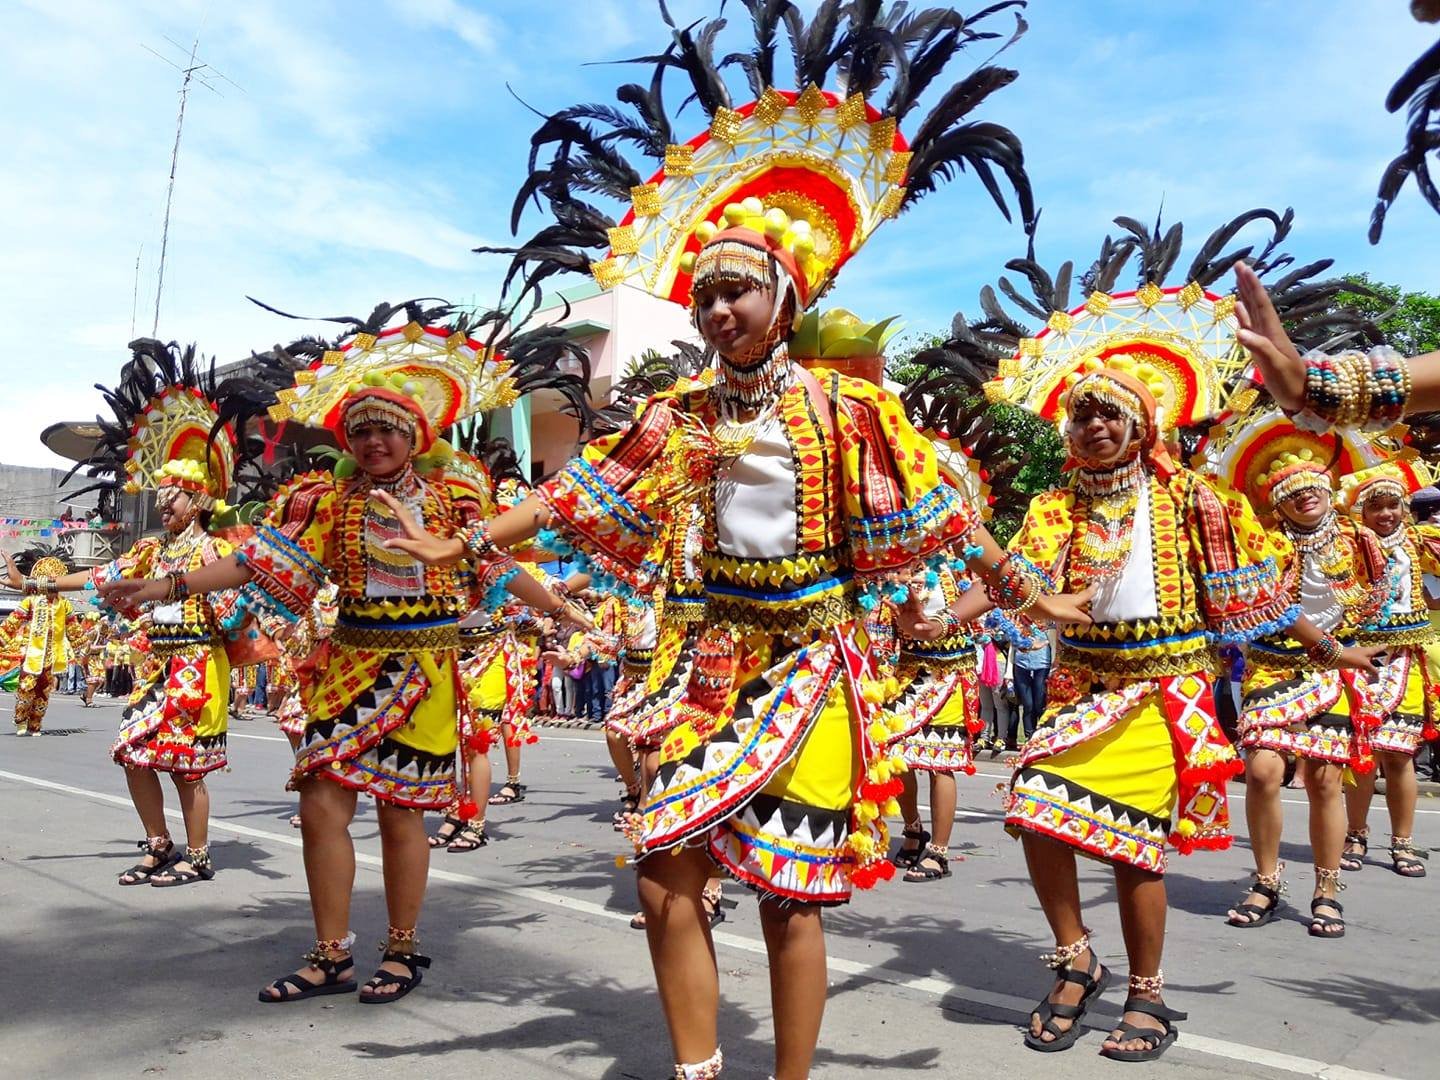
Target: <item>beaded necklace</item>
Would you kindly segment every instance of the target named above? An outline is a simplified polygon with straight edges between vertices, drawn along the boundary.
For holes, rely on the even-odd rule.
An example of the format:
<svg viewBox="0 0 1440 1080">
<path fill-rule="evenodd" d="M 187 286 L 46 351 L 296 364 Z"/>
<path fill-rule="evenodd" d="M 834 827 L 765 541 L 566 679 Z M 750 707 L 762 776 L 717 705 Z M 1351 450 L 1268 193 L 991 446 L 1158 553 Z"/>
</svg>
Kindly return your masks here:
<svg viewBox="0 0 1440 1080">
<path fill-rule="evenodd" d="M 1072 544 L 1069 565 L 1075 582 L 1093 583 L 1117 576 L 1123 571 L 1129 557 L 1135 517 L 1146 474 L 1143 462 L 1137 457 L 1112 469 L 1101 470 L 1081 469 L 1075 475 L 1075 490 L 1087 500 L 1085 519 Z"/>
<path fill-rule="evenodd" d="M 1355 575 L 1350 554 L 1342 536 L 1337 515 L 1332 509 L 1321 523 L 1311 530 L 1303 530 L 1288 519 L 1282 517 L 1282 531 L 1291 541 L 1304 563 L 1317 569 L 1343 606 L 1348 608 L 1363 601 L 1368 588 Z"/>
<path fill-rule="evenodd" d="M 386 491 L 407 508 L 415 520 L 423 522 L 423 485 L 409 463 L 393 478 L 367 477 L 367 491 L 365 500 L 363 549 L 366 574 L 365 594 L 372 597 L 419 596 L 425 594 L 424 566 L 407 553 L 385 547 L 385 541 L 403 537 L 404 532 L 398 517 L 379 501 L 369 497 L 369 492 Z"/>
</svg>

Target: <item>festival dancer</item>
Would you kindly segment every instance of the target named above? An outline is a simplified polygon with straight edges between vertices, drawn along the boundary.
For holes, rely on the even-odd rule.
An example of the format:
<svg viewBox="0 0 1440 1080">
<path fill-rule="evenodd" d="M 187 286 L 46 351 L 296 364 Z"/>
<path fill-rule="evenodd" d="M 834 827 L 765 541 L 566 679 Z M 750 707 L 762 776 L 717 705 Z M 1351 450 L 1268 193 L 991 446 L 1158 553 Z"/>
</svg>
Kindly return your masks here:
<svg viewBox="0 0 1440 1080">
<path fill-rule="evenodd" d="M 282 623 L 273 635 L 280 648 L 276 679 L 281 700 L 275 712 L 275 722 L 295 753 L 299 752 L 306 724 L 305 699 L 306 688 L 325 667 L 325 650 L 337 618 L 337 589 L 328 582 L 318 592 L 314 601 L 304 616 L 292 623 Z M 298 810 L 288 820 L 292 828 L 302 828 L 302 819 Z"/>
<path fill-rule="evenodd" d="M 1429 473 L 1420 462 L 1394 460 L 1342 478 L 1341 506 L 1374 533 L 1389 556 L 1390 593 L 1376 621 L 1360 627 L 1356 636 L 1359 643 L 1386 648 L 1380 679 L 1370 689 L 1373 709 L 1382 719 L 1372 736 L 1373 753 L 1386 781 L 1385 797 L 1391 825 L 1390 859 L 1396 874 L 1412 878 L 1426 877 L 1426 867 L 1414 849 L 1412 836 L 1418 792 L 1414 762 L 1425 737 L 1435 737 L 1436 681 L 1427 666 L 1425 646 L 1436 640 L 1424 598 L 1423 574 L 1440 574 L 1440 527 L 1414 523 L 1409 512 L 1409 496 L 1430 483 Z M 1355 785 L 1344 790 L 1348 819 L 1341 870 L 1359 871 L 1368 848 L 1368 814 L 1375 787 L 1375 770 L 1355 772 Z"/>
<path fill-rule="evenodd" d="M 1071 263 L 1052 275 L 1030 257 L 1007 264 L 1028 278 L 1036 300 L 1024 318 L 1048 311 L 1044 327 L 1032 337 L 997 310 L 952 336 L 944 351 L 999 364 L 986 399 L 1009 400 L 1063 423 L 1070 483 L 1033 500 L 1013 549 L 1057 576 L 1057 587 L 1097 586 L 1093 626 L 1060 632 L 1043 723 L 1021 753 L 1009 800 L 1007 827 L 1021 834 L 1038 896 L 1055 935 L 1057 982 L 1031 1018 L 1025 1044 L 1043 1053 L 1066 1049 L 1080 1036 L 1080 1020 L 1109 981 L 1081 918 L 1074 852 L 1110 861 L 1114 868 L 1131 980 L 1121 1024 L 1103 1042 L 1101 1054 L 1120 1060 L 1153 1060 L 1175 1042 L 1177 1014 L 1164 1005 L 1160 964 L 1166 913 L 1166 839 L 1183 853 L 1230 844 L 1224 782 L 1242 767 L 1220 728 L 1210 688 L 1215 643 L 1239 643 L 1285 629 L 1308 646 L 1321 641 L 1321 631 L 1300 616 L 1279 575 L 1272 543 L 1248 504 L 1175 463 L 1172 451 L 1229 410 L 1244 367 L 1233 300 L 1208 291 L 1229 266 L 1207 253 L 1227 249 L 1240 228 L 1263 219 L 1276 233 L 1264 249 L 1269 269 L 1286 263 L 1276 252 L 1291 217 L 1256 209 L 1215 230 L 1181 288 L 1163 283 L 1179 252 L 1180 227 L 1150 230 L 1118 218 L 1131 236 L 1121 245 L 1108 237 L 1084 278 L 1089 293 L 1077 307 L 1070 301 Z M 1111 292 L 1128 262 L 1138 253 L 1142 286 L 1132 292 Z M 1366 668 L 1368 654 L 1348 648 L 1332 660 Z M 1286 293 L 1286 303 L 1299 308 L 1299 291 Z M 1296 312 L 1304 331 L 1319 331 Z"/>
<path fill-rule="evenodd" d="M 894 396 L 861 380 L 831 374 L 824 383 L 790 362 L 787 344 L 794 318 L 869 230 L 851 218 L 843 243 L 821 249 L 812 237 L 837 225 L 828 216 L 801 230 L 782 206 L 869 205 L 875 191 L 848 180 L 838 158 L 814 159 L 791 147 L 795 173 L 756 167 L 751 159 L 724 185 L 706 168 L 707 186 L 743 197 L 736 203 L 697 203 L 656 216 L 653 222 L 697 221 L 698 254 L 660 275 L 691 299 L 697 328 L 719 358 L 713 390 L 655 396 L 629 428 L 594 442 L 525 503 L 459 540 L 431 536 L 409 523 L 397 546 L 437 565 L 513 544 L 547 528 L 541 544 L 554 551 L 563 538 L 601 569 L 644 588 L 659 567 L 650 556 L 677 507 L 700 506 L 706 609 L 691 681 L 677 706 L 684 717 L 667 738 L 637 833 L 642 907 L 680 1078 L 719 1076 L 722 1060 L 717 1044 L 718 976 L 700 897 L 714 861 L 757 891 L 772 978 L 777 1078 L 806 1078 L 818 1035 L 826 985 L 821 910 L 887 874 L 882 816 L 898 784 L 878 779 L 892 759 L 880 754 L 856 684 L 865 664 L 853 637 L 860 590 L 914 577 L 927 559 L 955 544 L 1004 605 L 1061 621 L 1085 621 L 1085 597 L 1043 596 L 1041 577 L 1001 551 L 957 492 L 940 480 L 932 447 L 909 424 Z M 797 103 L 776 92 L 713 146 L 688 149 L 730 157 L 732 143 L 786 138 L 799 122 L 776 119 L 820 102 L 809 130 L 835 131 L 837 105 L 816 90 Z M 812 184 L 812 199 L 789 200 L 784 183 Z M 690 237 L 661 245 L 678 256 Z M 532 248 L 521 251 L 520 262 L 543 258 Z"/>
<path fill-rule="evenodd" d="M 15 735 L 20 736 L 39 736 L 52 691 L 70 663 L 73 639 L 83 632 L 81 620 L 75 617 L 70 602 L 59 595 L 56 581 L 65 577 L 67 568 L 59 558 L 48 555 L 35 560 L 28 575 L 23 577 L 7 552 L 4 557 L 8 570 L 10 587 L 24 592 L 20 603 L 0 624 L 0 651 L 15 653 L 20 659 L 14 711 Z"/>
<path fill-rule="evenodd" d="M 520 340 L 508 358 L 467 335 L 465 325 L 440 325 L 451 309 L 399 308 L 381 304 L 368 320 L 345 320 L 352 330 L 337 348 L 323 348 L 308 369 L 278 351 L 256 359 L 256 383 L 231 388 L 221 407 L 237 421 L 266 406 L 272 418 L 326 425 L 350 457 L 338 472 L 299 475 L 274 497 L 268 519 L 236 555 L 171 578 L 122 581 L 101 587 L 106 599 L 128 605 L 177 594 L 193 597 L 244 587 L 235 615 L 252 608 L 292 621 L 308 609 L 328 577 L 339 589 L 339 613 L 324 667 L 305 691 L 307 722 L 291 783 L 299 791 L 305 859 L 317 937 L 303 967 L 260 990 L 259 1001 L 272 1004 L 356 990 L 348 924 L 355 863 L 349 828 L 360 792 L 378 802 L 389 925 L 379 969 L 360 992 L 361 1003 L 392 1004 L 418 986 L 431 958 L 420 953 L 416 927 L 425 892 L 429 858 L 422 811 L 445 808 L 455 797 L 458 620 L 469 607 L 470 588 L 453 568 L 426 568 L 387 544 L 398 532 L 396 513 L 412 514 L 445 536 L 479 519 L 471 488 L 426 475 L 437 428 L 506 402 L 553 371 L 557 355 L 570 352 L 558 334 L 546 334 L 533 350 Z M 473 564 L 482 588 L 504 578 L 521 598 L 557 614 L 565 605 L 507 559 L 491 558 Z M 553 376 L 562 389 L 584 388 L 582 376 Z M 399 310 L 406 315 L 405 325 L 385 327 Z M 295 345 L 296 352 L 316 350 L 310 341 Z"/>
<path fill-rule="evenodd" d="M 1341 664 L 1345 652 L 1353 653 L 1356 632 L 1379 615 L 1388 593 L 1387 555 L 1371 530 L 1334 511 L 1331 461 L 1343 475 L 1373 462 L 1373 450 L 1361 439 L 1301 431 L 1274 409 L 1239 416 L 1217 452 L 1217 469 L 1233 489 L 1245 491 L 1256 508 L 1276 517 L 1278 565 L 1291 603 L 1299 605 L 1307 621 L 1324 632 L 1320 639 L 1299 643 L 1277 632 L 1252 641 L 1248 649 L 1239 722 L 1240 744 L 1246 751 L 1246 815 L 1255 863 L 1253 888 L 1227 915 L 1231 925 L 1249 930 L 1269 923 L 1281 903 L 1283 867 L 1279 855 L 1283 817 L 1280 794 L 1288 758 L 1294 759 L 1310 805 L 1310 836 L 1316 876 L 1309 930 L 1311 936 L 1331 939 L 1345 936 L 1343 907 L 1338 898 L 1345 819 L 1341 788 L 1343 770 L 1372 771 L 1374 764 L 1370 746 L 1373 728 L 1378 725 L 1364 672 L 1374 673 L 1373 664 Z"/>
<path fill-rule="evenodd" d="M 980 588 L 972 590 L 970 576 L 945 566 L 931 572 L 934 579 L 911 584 L 907 601 L 912 631 L 896 635 L 898 654 L 893 666 L 879 659 L 885 692 L 879 718 L 889 733 L 885 749 L 905 763 L 900 778 L 904 788 L 896 795 L 903 821 L 902 843 L 892 858 L 906 882 L 926 882 L 950 877 L 949 844 L 957 802 L 956 772 L 974 773 L 972 738 L 982 729 L 979 706 L 979 683 L 974 642 L 974 618 L 991 606 Z M 931 829 L 927 831 L 919 814 L 917 772 L 928 774 Z M 960 607 L 968 601 L 969 613 Z"/>
<path fill-rule="evenodd" d="M 193 345 L 183 350 L 149 339 L 131 342 L 132 358 L 123 368 L 119 385 L 105 394 L 116 419 L 101 422 L 100 448 L 83 463 L 91 477 L 110 476 L 98 486 L 123 486 L 132 491 L 153 488 L 165 536 L 142 538 L 115 562 L 56 580 L 61 590 L 105 589 L 119 581 L 157 580 L 145 607 L 118 599 L 113 605 L 134 627 L 131 637 L 142 639 L 148 652 L 135 669 L 136 684 L 111 753 L 124 768 L 131 797 L 146 832 L 143 859 L 120 876 L 120 885 L 180 886 L 210 880 L 216 874 L 208 843 L 210 801 L 205 776 L 227 766 L 227 696 L 231 666 L 224 647 L 223 607 L 234 598 L 190 596 L 177 584 L 184 575 L 230 557 L 231 545 L 208 531 L 214 512 L 221 510 L 235 470 L 235 429 L 218 421 L 213 371 L 202 371 Z M 176 788 L 187 835 L 183 851 L 175 846 L 166 823 L 160 773 L 169 774 Z"/>
</svg>

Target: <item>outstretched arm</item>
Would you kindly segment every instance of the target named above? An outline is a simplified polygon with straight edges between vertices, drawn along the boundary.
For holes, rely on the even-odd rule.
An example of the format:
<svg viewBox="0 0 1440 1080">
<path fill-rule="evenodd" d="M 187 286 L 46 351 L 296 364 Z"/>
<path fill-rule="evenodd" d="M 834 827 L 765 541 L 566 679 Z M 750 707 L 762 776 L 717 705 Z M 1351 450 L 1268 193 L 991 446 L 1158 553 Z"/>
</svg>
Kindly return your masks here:
<svg viewBox="0 0 1440 1080">
<path fill-rule="evenodd" d="M 1242 262 L 1235 265 L 1238 301 L 1236 312 L 1240 325 L 1238 340 L 1250 352 L 1263 376 L 1266 388 L 1282 409 L 1290 413 L 1298 412 L 1305 407 L 1306 366 L 1298 350 L 1289 338 L 1268 293 L 1253 269 Z M 1413 387 L 1406 408 L 1407 415 L 1440 409 L 1440 351 L 1409 359 L 1408 364 Z"/>
<path fill-rule="evenodd" d="M 181 576 L 189 593 L 200 594 L 240 587 L 250 580 L 252 571 L 232 554 Z M 169 593 L 172 584 L 168 578 L 121 579 L 100 585 L 97 590 L 106 602 L 122 609 L 148 602 L 164 600 Z"/>
<path fill-rule="evenodd" d="M 1092 622 L 1088 607 L 1095 591 L 1092 587 L 1080 593 L 1041 594 L 1029 610 L 1032 618 L 1042 622 L 1048 621 L 1060 624 L 1088 624 Z M 989 587 L 999 587 L 1004 577 L 1002 568 L 1008 556 L 984 526 L 977 526 L 973 539 L 981 551 L 980 557 L 967 560 L 968 567 Z"/>
<path fill-rule="evenodd" d="M 1337 668 L 1351 668 L 1378 676 L 1379 672 L 1375 657 L 1385 651 L 1383 646 L 1361 648 L 1350 646 L 1341 650 L 1338 660 L 1333 666 Z M 1322 630 L 1302 615 L 1286 632 L 1292 638 L 1309 649 L 1321 643 L 1328 635 Z"/>
<path fill-rule="evenodd" d="M 377 491 L 373 495 L 381 501 L 400 522 L 404 536 L 385 541 L 387 547 L 405 552 L 420 561 L 432 565 L 453 565 L 466 556 L 465 541 L 459 536 L 442 538 L 428 532 L 414 519 L 413 515 L 387 492 Z M 549 520 L 549 513 L 537 496 L 531 496 L 492 519 L 487 525 L 489 535 L 496 547 L 507 550 L 517 544 L 534 537 Z"/>
</svg>

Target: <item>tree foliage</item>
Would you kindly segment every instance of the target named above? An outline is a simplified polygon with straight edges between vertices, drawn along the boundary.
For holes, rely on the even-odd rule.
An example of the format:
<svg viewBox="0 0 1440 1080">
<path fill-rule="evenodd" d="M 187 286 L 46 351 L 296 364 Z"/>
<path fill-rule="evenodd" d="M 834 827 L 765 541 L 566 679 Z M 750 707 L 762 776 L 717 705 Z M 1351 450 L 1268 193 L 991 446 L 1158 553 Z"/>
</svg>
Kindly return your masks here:
<svg viewBox="0 0 1440 1080">
<path fill-rule="evenodd" d="M 1359 309 L 1374 318 L 1391 346 L 1407 357 L 1440 350 L 1440 296 L 1422 292 L 1406 292 L 1399 286 L 1377 281 L 1364 274 L 1345 275 L 1347 279 L 1377 295 L 1366 295 L 1362 293 L 1340 293 L 1335 299 L 1337 305 Z"/>
</svg>

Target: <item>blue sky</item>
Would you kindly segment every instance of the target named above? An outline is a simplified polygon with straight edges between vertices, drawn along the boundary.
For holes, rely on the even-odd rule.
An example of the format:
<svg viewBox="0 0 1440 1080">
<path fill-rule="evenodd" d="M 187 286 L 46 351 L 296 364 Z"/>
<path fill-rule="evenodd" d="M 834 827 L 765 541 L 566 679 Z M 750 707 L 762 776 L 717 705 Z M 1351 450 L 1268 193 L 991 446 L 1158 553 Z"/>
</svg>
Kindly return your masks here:
<svg viewBox="0 0 1440 1080">
<path fill-rule="evenodd" d="M 192 93 L 182 147 L 159 332 L 230 359 L 289 337 L 297 328 L 246 303 L 247 292 L 292 311 L 322 314 L 368 311 L 377 300 L 422 295 L 489 298 L 503 264 L 468 249 L 506 240 L 511 194 L 522 178 L 533 116 L 504 90 L 507 81 L 537 109 L 608 97 L 623 69 L 585 64 L 658 50 L 664 28 L 646 0 L 130 0 L 10 0 L 0 52 L 0 135 L 10 158 L 0 177 L 7 217 L 0 273 L 0 304 L 14 343 L 0 400 L 0 462 L 58 465 L 36 436 L 52 420 L 92 416 L 103 404 L 90 386 L 117 373 L 131 331 L 149 333 L 179 76 L 144 49 L 201 36 L 201 56 L 240 86 Z M 1435 256 L 1440 220 L 1407 190 L 1376 249 L 1366 244 L 1365 229 L 1379 172 L 1400 145 L 1403 122 L 1380 105 L 1393 78 L 1435 37 L 1397 0 L 1212 3 L 1032 0 L 1029 33 L 1003 59 L 1023 75 L 984 107 L 983 117 L 1010 125 L 1022 138 L 1043 217 L 1038 250 L 1048 266 L 1069 258 L 1088 263 L 1115 214 L 1151 217 L 1159 205 L 1190 228 L 1186 257 L 1212 227 L 1250 206 L 1295 207 L 1298 222 L 1289 247 L 1304 259 L 1334 255 L 1341 270 L 1361 270 L 1412 289 L 1440 290 Z M 882 231 L 851 264 L 832 299 L 872 318 L 899 312 L 912 329 L 942 329 L 1024 244 L 971 179 L 961 178 Z M 678 18 L 713 14 L 718 0 L 671 0 Z M 700 130 L 699 112 L 689 111 L 677 127 Z"/>
</svg>

